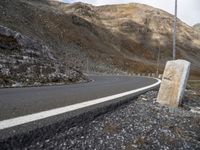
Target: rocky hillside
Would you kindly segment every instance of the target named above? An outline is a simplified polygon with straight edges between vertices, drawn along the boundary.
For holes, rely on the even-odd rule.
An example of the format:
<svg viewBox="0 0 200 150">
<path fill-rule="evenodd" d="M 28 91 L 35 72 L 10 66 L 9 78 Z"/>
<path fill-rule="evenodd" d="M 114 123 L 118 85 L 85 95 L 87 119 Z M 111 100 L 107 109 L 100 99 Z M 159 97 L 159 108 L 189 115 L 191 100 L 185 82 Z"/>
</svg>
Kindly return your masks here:
<svg viewBox="0 0 200 150">
<path fill-rule="evenodd" d="M 105 6 L 100 6 L 96 7 L 91 5 L 81 3 L 67 4 L 53 1 L 41 0 L 0 0 L 0 25 L 7 27 L 20 33 L 25 36 L 30 37 L 45 44 L 50 49 L 53 56 L 65 66 L 75 68 L 84 72 L 89 68 L 90 71 L 100 72 L 141 73 L 152 73 L 156 71 L 157 61 L 159 49 L 161 54 L 160 59 L 159 72 L 162 73 L 166 61 L 172 58 L 172 38 L 173 16 L 163 11 L 146 5 L 138 4 L 111 5 Z M 197 31 L 179 20 L 178 25 L 177 50 L 177 58 L 183 58 L 192 62 L 192 77 L 196 78 L 200 77 L 200 38 Z"/>
<path fill-rule="evenodd" d="M 32 39 L 12 30 L 2 26 L 0 26 L 0 84 L 1 87 L 20 86 L 43 85 L 46 84 L 65 83 L 83 81 L 87 81 L 81 72 L 76 70 L 72 68 L 68 68 L 62 63 L 57 59 L 54 56 L 49 48 L 39 41 Z"/>
<path fill-rule="evenodd" d="M 192 27 L 194 28 L 200 32 L 200 23 L 196 24 Z"/>
</svg>

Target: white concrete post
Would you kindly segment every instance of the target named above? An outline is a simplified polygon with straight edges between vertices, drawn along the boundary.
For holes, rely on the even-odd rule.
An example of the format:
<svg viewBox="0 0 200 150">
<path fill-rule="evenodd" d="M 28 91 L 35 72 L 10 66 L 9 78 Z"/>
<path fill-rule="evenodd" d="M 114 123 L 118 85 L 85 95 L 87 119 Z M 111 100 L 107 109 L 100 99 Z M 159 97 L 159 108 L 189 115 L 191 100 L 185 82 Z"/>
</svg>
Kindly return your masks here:
<svg viewBox="0 0 200 150">
<path fill-rule="evenodd" d="M 189 76 L 190 68 L 190 62 L 183 60 L 174 60 L 172 61 L 168 61 L 165 67 L 165 68 L 161 84 L 158 95 L 157 100 L 160 104 L 168 105 L 174 107 L 180 106 L 178 105 L 181 104 L 182 97 L 183 97 L 187 82 Z"/>
</svg>

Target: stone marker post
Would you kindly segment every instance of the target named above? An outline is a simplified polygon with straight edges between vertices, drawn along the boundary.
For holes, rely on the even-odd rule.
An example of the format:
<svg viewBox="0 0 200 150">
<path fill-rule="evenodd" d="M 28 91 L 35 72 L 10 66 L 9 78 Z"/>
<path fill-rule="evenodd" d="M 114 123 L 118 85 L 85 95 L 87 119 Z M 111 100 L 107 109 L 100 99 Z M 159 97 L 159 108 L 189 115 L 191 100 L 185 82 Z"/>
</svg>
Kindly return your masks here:
<svg viewBox="0 0 200 150">
<path fill-rule="evenodd" d="M 180 106 L 178 105 L 182 103 L 181 102 L 186 86 L 190 70 L 190 62 L 183 60 L 174 60 L 172 61 L 168 61 L 165 67 L 164 73 L 163 75 L 161 84 L 158 95 L 157 100 L 160 104 L 167 105 L 174 107 Z"/>
</svg>

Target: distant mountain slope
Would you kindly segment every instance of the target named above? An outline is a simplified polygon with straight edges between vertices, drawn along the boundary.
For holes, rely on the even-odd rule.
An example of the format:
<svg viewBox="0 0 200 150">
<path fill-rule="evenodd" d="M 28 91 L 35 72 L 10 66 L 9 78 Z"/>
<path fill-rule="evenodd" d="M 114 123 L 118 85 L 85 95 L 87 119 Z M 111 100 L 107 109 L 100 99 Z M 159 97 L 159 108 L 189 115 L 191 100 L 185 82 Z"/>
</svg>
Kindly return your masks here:
<svg viewBox="0 0 200 150">
<path fill-rule="evenodd" d="M 200 23 L 196 24 L 192 27 L 195 29 L 199 31 L 200 33 Z"/>
<path fill-rule="evenodd" d="M 53 1 L 39 0 L 1 0 L 0 3 L 1 9 L 0 24 L 4 26 L 8 27 L 29 37 L 33 37 L 36 39 L 41 41 L 51 49 L 53 54 L 58 61 L 62 62 L 66 65 L 75 67 L 84 72 L 88 68 L 86 64 L 89 64 L 89 71 L 107 72 L 152 73 L 156 71 L 158 52 L 159 47 L 161 51 L 161 64 L 159 68 L 160 73 L 162 73 L 165 62 L 172 58 L 172 38 L 173 16 L 164 11 L 146 5 L 138 4 L 110 5 L 106 6 L 100 6 L 96 7 L 91 5 L 81 3 L 67 4 Z M 178 22 L 177 53 L 177 58 L 183 58 L 192 62 L 192 73 L 193 77 L 200 77 L 200 39 L 196 30 L 189 26 L 179 20 Z"/>
</svg>

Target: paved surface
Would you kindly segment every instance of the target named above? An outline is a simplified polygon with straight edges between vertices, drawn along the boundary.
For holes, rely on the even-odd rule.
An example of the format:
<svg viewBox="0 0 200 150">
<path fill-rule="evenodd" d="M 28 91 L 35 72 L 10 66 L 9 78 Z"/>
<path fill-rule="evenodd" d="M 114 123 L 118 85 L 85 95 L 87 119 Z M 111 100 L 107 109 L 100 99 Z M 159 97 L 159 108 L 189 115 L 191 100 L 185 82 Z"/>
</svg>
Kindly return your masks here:
<svg viewBox="0 0 200 150">
<path fill-rule="evenodd" d="M 0 141 L 5 139 L 16 140 L 26 139 L 29 135 L 36 138 L 42 134 L 45 138 L 46 131 L 50 131 L 52 136 L 62 130 L 84 122 L 90 121 L 98 116 L 114 109 L 118 106 L 132 99 L 136 96 L 158 86 L 159 82 L 155 79 L 142 77 L 118 76 L 90 76 L 93 80 L 93 82 L 70 85 L 58 86 L 35 87 L 23 88 L 0 89 Z M 84 105 L 88 103 L 91 105 Z M 77 107 L 78 105 L 82 107 Z M 59 111 L 64 109 L 64 111 Z"/>
<path fill-rule="evenodd" d="M 114 76 L 90 76 L 95 81 L 88 83 L 71 85 L 57 86 L 38 87 L 20 88 L 16 88 L 0 89 L 0 121 L 25 115 L 39 112 L 55 108 L 61 107 L 78 103 L 99 98 L 116 94 L 128 91 L 142 87 L 150 85 L 158 81 L 157 80 L 148 78 L 140 77 L 115 76 Z"/>
<path fill-rule="evenodd" d="M 47 149 L 56 150 L 128 150 L 200 150 L 200 130 L 199 121 L 200 114 L 195 114 L 183 108 L 171 108 L 163 106 L 156 102 L 157 91 L 150 91 L 141 95 L 137 98 L 133 99 L 128 103 L 121 106 L 114 110 L 100 116 L 89 122 L 85 122 L 71 128 L 62 130 L 53 134 L 49 134 L 53 130 L 48 130 L 48 134 L 44 137 L 34 137 L 31 135 L 25 138 L 18 138 L 18 140 L 8 141 L 2 143 L 2 149 L 41 150 Z M 193 95 L 189 100 L 189 105 L 198 103 L 200 96 L 196 96 Z M 187 91 L 185 96 L 189 94 Z M 56 127 L 59 128 L 60 124 Z M 188 106 L 188 104 L 184 103 Z"/>
</svg>

